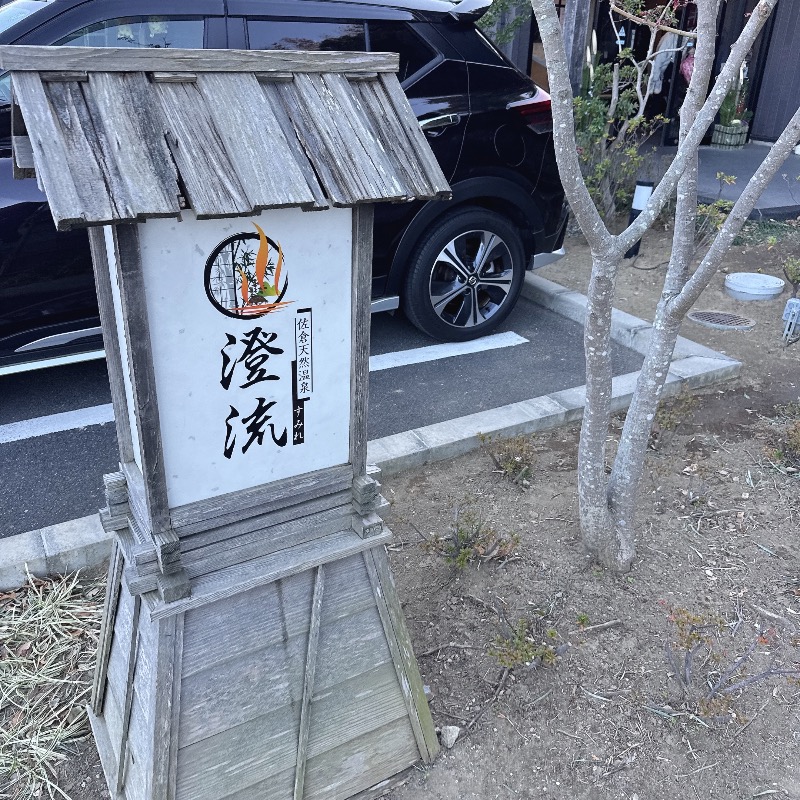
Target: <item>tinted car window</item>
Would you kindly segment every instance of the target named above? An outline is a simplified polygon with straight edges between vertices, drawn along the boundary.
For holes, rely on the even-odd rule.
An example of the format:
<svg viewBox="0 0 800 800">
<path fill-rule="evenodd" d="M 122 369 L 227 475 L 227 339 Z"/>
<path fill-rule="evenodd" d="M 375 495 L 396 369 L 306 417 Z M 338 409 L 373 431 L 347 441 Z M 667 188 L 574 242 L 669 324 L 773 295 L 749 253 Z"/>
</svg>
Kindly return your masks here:
<svg viewBox="0 0 800 800">
<path fill-rule="evenodd" d="M 392 52 L 399 53 L 400 63 L 398 78 L 402 82 L 420 70 L 435 59 L 437 55 L 436 51 L 406 24 L 402 22 L 380 21 L 368 21 L 369 50 L 373 52 Z"/>
<path fill-rule="evenodd" d="M 338 22 L 266 20 L 248 20 L 248 39 L 250 49 L 278 50 L 347 51 L 366 51 L 366 38 L 363 24 Z"/>
<path fill-rule="evenodd" d="M 72 33 L 56 42 L 57 45 L 97 47 L 165 48 L 189 48 L 194 49 L 203 47 L 204 23 L 203 18 L 169 18 L 161 16 L 136 16 L 112 19 L 93 24 Z"/>
</svg>

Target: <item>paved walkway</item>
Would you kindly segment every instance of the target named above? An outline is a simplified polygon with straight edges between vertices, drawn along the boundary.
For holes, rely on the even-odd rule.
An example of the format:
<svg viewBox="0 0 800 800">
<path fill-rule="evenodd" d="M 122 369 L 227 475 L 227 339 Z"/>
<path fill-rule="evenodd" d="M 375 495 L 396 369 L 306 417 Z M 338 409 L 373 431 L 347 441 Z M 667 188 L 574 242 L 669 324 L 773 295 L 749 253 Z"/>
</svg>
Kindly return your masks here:
<svg viewBox="0 0 800 800">
<path fill-rule="evenodd" d="M 770 145 L 751 143 L 739 150 L 723 150 L 711 147 L 700 148 L 699 194 L 701 202 L 712 202 L 718 198 L 733 201 L 737 199 L 768 153 Z M 792 154 L 762 195 L 751 215 L 751 219 L 792 219 L 800 216 L 800 155 Z M 733 186 L 723 185 L 720 190 L 720 182 L 716 175 L 720 172 L 737 177 Z M 659 155 L 664 156 L 674 154 L 676 148 L 659 148 Z"/>
</svg>

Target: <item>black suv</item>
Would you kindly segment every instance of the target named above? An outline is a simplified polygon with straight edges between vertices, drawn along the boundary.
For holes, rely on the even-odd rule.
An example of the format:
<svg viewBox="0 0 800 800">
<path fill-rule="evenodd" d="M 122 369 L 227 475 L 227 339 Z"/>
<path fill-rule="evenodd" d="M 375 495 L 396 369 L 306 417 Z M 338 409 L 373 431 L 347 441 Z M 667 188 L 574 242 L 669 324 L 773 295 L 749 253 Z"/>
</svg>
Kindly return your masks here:
<svg viewBox="0 0 800 800">
<path fill-rule="evenodd" d="M 15 0 L 0 9 L 0 44 L 141 47 L 335 50 L 400 52 L 400 81 L 453 190 L 452 201 L 401 203 L 376 207 L 373 276 L 373 311 L 402 309 L 415 325 L 434 338 L 463 341 L 489 332 L 507 316 L 517 299 L 526 269 L 558 259 L 566 225 L 566 211 L 553 151 L 549 96 L 510 64 L 474 24 L 489 3 L 471 0 L 191 0 Z M 48 207 L 34 180 L 13 181 L 10 159 L 10 81 L 7 74 L 0 79 L 0 373 L 103 356 L 87 235 L 83 230 L 57 234 Z"/>
</svg>

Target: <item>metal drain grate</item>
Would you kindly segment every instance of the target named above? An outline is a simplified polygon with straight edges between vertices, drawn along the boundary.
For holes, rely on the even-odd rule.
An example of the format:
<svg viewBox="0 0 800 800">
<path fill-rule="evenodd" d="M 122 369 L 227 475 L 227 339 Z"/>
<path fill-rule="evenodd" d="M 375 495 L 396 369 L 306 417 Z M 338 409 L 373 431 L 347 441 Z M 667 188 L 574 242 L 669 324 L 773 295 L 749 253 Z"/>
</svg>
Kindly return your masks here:
<svg viewBox="0 0 800 800">
<path fill-rule="evenodd" d="M 692 311 L 687 314 L 688 318 L 697 323 L 713 328 L 721 329 L 744 330 L 752 328 L 756 324 L 754 320 L 732 313 L 717 311 Z"/>
</svg>

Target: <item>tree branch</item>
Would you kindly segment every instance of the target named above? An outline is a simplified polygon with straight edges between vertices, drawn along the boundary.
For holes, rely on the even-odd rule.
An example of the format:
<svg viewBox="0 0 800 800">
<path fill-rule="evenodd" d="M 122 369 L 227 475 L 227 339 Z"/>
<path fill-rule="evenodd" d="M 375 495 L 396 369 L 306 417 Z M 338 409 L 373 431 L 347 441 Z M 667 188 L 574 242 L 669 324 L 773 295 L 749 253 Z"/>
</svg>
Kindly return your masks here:
<svg viewBox="0 0 800 800">
<path fill-rule="evenodd" d="M 675 158 L 651 197 L 646 208 L 639 216 L 619 237 L 618 249 L 625 253 L 649 229 L 675 189 L 692 153 L 696 152 L 706 132 L 712 123 L 732 84 L 738 77 L 742 62 L 750 51 L 754 42 L 779 0 L 760 0 L 739 38 L 733 46 L 730 54 L 716 80 L 713 88 L 685 137 L 680 143 Z"/>
<path fill-rule="evenodd" d="M 646 26 L 654 30 L 659 30 L 668 33 L 674 33 L 687 38 L 697 39 L 697 33 L 685 31 L 665 25 L 660 21 L 664 16 L 663 11 L 658 21 L 647 20 L 620 8 L 612 2 L 610 4 L 610 10 L 622 17 L 630 20 L 638 24 Z"/>
</svg>

